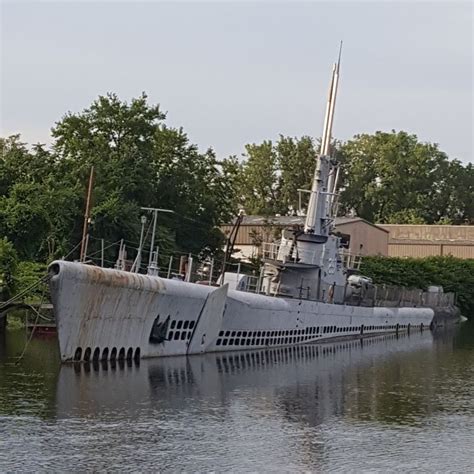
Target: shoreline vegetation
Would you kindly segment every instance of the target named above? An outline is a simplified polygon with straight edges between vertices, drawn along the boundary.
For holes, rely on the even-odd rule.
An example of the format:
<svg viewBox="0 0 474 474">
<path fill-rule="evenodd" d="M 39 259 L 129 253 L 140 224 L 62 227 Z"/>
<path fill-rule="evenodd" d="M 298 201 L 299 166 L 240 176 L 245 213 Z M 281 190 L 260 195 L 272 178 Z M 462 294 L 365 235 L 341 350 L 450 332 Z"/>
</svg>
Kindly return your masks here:
<svg viewBox="0 0 474 474">
<path fill-rule="evenodd" d="M 66 113 L 52 128 L 53 143 L 50 147 L 40 144 L 29 146 L 22 142 L 20 135 L 0 138 L 0 301 L 4 301 L 36 281 L 43 275 L 48 262 L 69 254 L 71 259 L 78 258 L 78 251 L 70 253 L 81 239 L 88 177 L 92 165 L 96 176 L 93 188 L 89 252 L 100 252 L 101 238 L 108 242 L 127 241 L 131 259 L 140 235 L 142 207 L 173 209 L 173 214 L 160 214 L 157 232 L 160 249 L 163 253 L 184 252 L 221 258 L 225 238 L 217 227 L 232 220 L 242 208 L 246 213 L 271 216 L 292 214 L 298 210 L 298 189 L 310 189 L 319 142 L 307 136 L 297 138 L 281 136 L 276 140 L 245 145 L 243 156 L 217 157 L 212 147 L 202 153 L 181 128 L 170 128 L 159 105 L 149 104 L 145 93 L 129 102 L 122 101 L 114 93 L 101 96 L 80 113 Z M 392 131 L 358 135 L 345 142 L 334 142 L 332 152 L 341 164 L 340 214 L 354 214 L 375 223 L 426 224 L 474 224 L 474 166 L 449 157 L 434 144 L 420 142 L 414 134 Z M 459 303 L 464 315 L 473 317 L 474 307 L 473 262 L 450 257 L 421 259 L 394 259 L 374 257 L 364 259 L 363 271 L 377 283 L 422 287 L 440 285 L 459 294 Z M 117 256 L 114 246 L 105 249 L 105 261 L 114 262 Z"/>
<path fill-rule="evenodd" d="M 458 305 L 461 311 L 462 315 L 470 319 L 474 319 L 474 259 L 461 259 L 450 256 L 435 256 L 422 258 L 366 257 L 362 258 L 361 273 L 373 279 L 375 284 L 381 284 L 424 289 L 431 285 L 442 286 L 444 291 L 456 293 Z"/>
</svg>

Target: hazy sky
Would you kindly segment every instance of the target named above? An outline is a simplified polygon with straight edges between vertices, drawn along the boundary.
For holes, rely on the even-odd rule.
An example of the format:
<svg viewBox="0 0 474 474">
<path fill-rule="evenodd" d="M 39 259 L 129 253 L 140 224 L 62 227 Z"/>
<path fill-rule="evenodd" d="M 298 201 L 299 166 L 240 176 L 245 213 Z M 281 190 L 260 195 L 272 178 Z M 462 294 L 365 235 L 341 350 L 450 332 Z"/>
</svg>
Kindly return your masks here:
<svg viewBox="0 0 474 474">
<path fill-rule="evenodd" d="M 79 112 L 98 96 L 111 90 L 127 101 L 144 91 L 168 113 L 168 124 L 183 127 L 202 150 L 212 145 L 220 157 L 242 153 L 244 144 L 277 138 L 279 134 L 320 136 L 331 65 L 336 58 L 339 40 L 344 40 L 342 69 L 334 130 L 335 138 L 346 139 L 357 133 L 396 129 L 417 134 L 421 140 L 436 142 L 453 158 L 473 162 L 473 2 L 467 2 L 284 2 L 223 2 L 217 3 L 185 2 L 28 2 L 3 0 L 1 10 L 1 135 L 21 133 L 25 142 L 50 142 L 50 127 L 68 111 Z"/>
</svg>

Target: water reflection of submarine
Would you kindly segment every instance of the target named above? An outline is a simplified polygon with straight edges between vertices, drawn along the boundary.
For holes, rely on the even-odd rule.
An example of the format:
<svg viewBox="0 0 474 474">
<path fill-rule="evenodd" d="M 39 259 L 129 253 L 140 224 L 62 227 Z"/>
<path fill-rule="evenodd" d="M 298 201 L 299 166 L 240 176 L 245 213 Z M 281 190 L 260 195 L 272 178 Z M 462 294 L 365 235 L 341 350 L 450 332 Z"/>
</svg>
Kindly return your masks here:
<svg viewBox="0 0 474 474">
<path fill-rule="evenodd" d="M 387 335 L 364 339 L 252 351 L 224 353 L 211 353 L 198 356 L 142 360 L 139 364 L 134 362 L 85 364 L 61 367 L 57 388 L 58 416 L 69 416 L 71 412 L 85 416 L 106 410 L 139 410 L 146 404 L 155 403 L 162 407 L 180 407 L 198 403 L 201 398 L 218 397 L 223 400 L 229 397 L 234 390 L 265 388 L 272 390 L 290 388 L 296 384 L 316 383 L 320 397 L 331 403 L 330 394 L 346 375 L 348 370 L 392 357 L 394 353 L 414 351 L 431 347 L 434 339 L 430 331 L 408 335 Z"/>
</svg>

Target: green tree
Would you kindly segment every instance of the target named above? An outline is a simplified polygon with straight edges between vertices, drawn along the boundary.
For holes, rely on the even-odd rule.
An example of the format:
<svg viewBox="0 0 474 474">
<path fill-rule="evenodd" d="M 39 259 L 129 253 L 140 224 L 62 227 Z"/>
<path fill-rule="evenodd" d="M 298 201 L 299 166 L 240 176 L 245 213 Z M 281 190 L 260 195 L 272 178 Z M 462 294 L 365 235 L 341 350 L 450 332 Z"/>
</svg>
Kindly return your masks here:
<svg viewBox="0 0 474 474">
<path fill-rule="evenodd" d="M 12 241 L 22 260 L 43 261 L 67 254 L 81 239 L 86 190 L 90 170 L 93 165 L 95 173 L 91 219 L 89 252 L 97 252 L 100 248 L 100 238 L 115 242 L 124 238 L 130 248 L 136 247 L 140 232 L 140 207 L 156 207 L 172 209 L 176 214 L 160 214 L 158 224 L 158 238 L 161 249 L 213 253 L 220 250 L 222 239 L 218 226 L 232 217 L 237 211 L 241 172 L 240 164 L 234 157 L 219 162 L 211 148 L 202 154 L 182 130 L 168 127 L 164 124 L 165 116 L 158 105 L 149 104 L 145 93 L 128 103 L 120 100 L 114 93 L 100 97 L 82 112 L 66 114 L 52 129 L 54 142 L 50 151 L 39 145 L 34 145 L 30 151 L 18 136 L 1 139 L 0 180 L 0 235 L 5 235 Z M 117 249 L 112 247 L 106 255 L 106 259 L 115 261 Z M 133 258 L 133 249 L 128 256 Z"/>
<path fill-rule="evenodd" d="M 470 218 L 469 202 L 472 206 L 472 184 L 465 187 L 466 197 L 459 194 L 459 185 L 467 171 L 467 176 L 472 178 L 472 172 L 470 168 L 465 169 L 459 161 L 449 161 L 448 157 L 434 144 L 419 142 L 416 136 L 403 132 L 377 132 L 373 135 L 358 135 L 341 146 L 339 152 L 343 162 L 343 189 L 341 199 L 343 212 L 355 211 L 357 215 L 373 222 L 422 223 L 434 223 L 448 219 L 455 223 L 460 223 Z"/>
<path fill-rule="evenodd" d="M 247 213 L 252 214 L 273 215 L 276 213 L 281 212 L 284 206 L 280 199 L 280 179 L 278 173 L 278 164 L 277 155 L 271 141 L 265 141 L 259 145 L 256 144 L 246 145 L 246 158 L 243 170 L 243 189 L 244 205 Z"/>
<path fill-rule="evenodd" d="M 20 258 L 28 260 L 39 259 L 47 260 L 61 251 L 61 245 L 68 246 L 67 232 L 70 232 L 71 217 L 76 211 L 77 201 L 74 187 L 69 184 L 65 186 L 61 182 L 64 178 L 64 168 L 56 156 L 41 145 L 34 145 L 30 152 L 17 135 L 1 140 L 2 150 L 0 162 L 0 234 L 8 237 L 17 250 Z"/>
<path fill-rule="evenodd" d="M 18 258 L 15 250 L 11 242 L 9 242 L 5 237 L 0 240 L 0 301 L 7 300 L 12 296 L 15 284 L 14 277 L 18 262 Z"/>
<path fill-rule="evenodd" d="M 313 141 L 310 137 L 304 136 L 299 139 L 290 137 L 280 136 L 279 140 L 276 144 L 275 149 L 277 156 L 277 161 L 280 174 L 280 199 L 285 213 L 291 210 L 297 210 L 299 206 L 299 194 L 298 189 L 303 189 L 310 190 L 316 164 L 316 153 Z"/>
<path fill-rule="evenodd" d="M 52 129 L 55 140 L 54 149 L 64 161 L 72 164 L 69 181 L 86 183 L 90 167 L 94 165 L 95 173 L 91 233 L 113 242 L 123 238 L 134 246 L 138 240 L 140 228 L 140 206 L 172 209 L 176 214 L 159 214 L 158 233 L 160 250 L 173 251 L 173 240 L 179 250 L 195 252 L 203 251 L 214 252 L 220 249 L 222 238 L 217 226 L 235 212 L 235 201 L 230 201 L 232 190 L 226 179 L 231 172 L 230 162 L 219 163 L 212 149 L 202 153 L 191 143 L 183 130 L 166 126 L 164 122 L 165 116 L 158 105 L 150 105 L 145 94 L 129 103 L 123 102 L 114 93 L 97 99 L 90 107 L 78 114 L 68 114 Z M 91 241 L 91 250 L 97 250 L 98 241 Z"/>
<path fill-rule="evenodd" d="M 248 214 L 259 214 L 269 216 L 278 213 L 285 214 L 296 211 L 299 206 L 299 194 L 298 189 L 310 189 L 314 172 L 316 155 L 315 146 L 312 139 L 306 136 L 300 138 L 286 137 L 281 135 L 276 143 L 265 141 L 260 144 L 246 145 L 246 152 L 241 171 L 242 179 L 242 202 Z"/>
</svg>

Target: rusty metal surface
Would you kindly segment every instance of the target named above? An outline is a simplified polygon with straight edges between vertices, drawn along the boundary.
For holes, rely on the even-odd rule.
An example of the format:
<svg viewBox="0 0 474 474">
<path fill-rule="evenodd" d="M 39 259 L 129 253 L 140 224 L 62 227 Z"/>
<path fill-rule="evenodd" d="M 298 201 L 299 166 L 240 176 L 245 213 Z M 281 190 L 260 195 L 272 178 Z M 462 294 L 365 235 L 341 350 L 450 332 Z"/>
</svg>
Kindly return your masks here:
<svg viewBox="0 0 474 474">
<path fill-rule="evenodd" d="M 359 337 L 361 325 L 367 327 L 372 325 L 378 329 L 374 332 L 389 332 L 396 324 L 428 327 L 435 313 L 430 308 L 368 308 L 293 299 L 286 299 L 229 290 L 226 296 L 222 287 L 218 288 L 94 267 L 82 264 L 66 262 L 54 262 L 51 267 L 51 291 L 58 328 L 61 356 L 62 361 L 72 361 L 78 349 L 82 350 L 81 361 L 87 349 L 91 359 L 97 350 L 99 358 L 110 358 L 113 350 L 118 358 L 120 350 L 141 357 L 153 357 L 186 354 L 189 350 L 193 330 L 199 319 L 209 295 L 215 292 L 215 302 L 206 314 L 206 325 L 196 330 L 198 347 L 192 346 L 190 350 L 200 352 L 203 333 L 208 334 L 204 342 L 204 351 L 242 350 L 246 347 L 224 347 L 215 345 L 219 333 L 246 331 L 262 331 L 282 334 L 291 331 L 301 335 L 290 340 L 298 343 L 340 337 L 337 333 L 318 334 L 313 337 L 301 337 L 306 328 L 317 326 L 344 327 L 351 330 L 344 337 Z M 153 325 L 158 319 L 159 323 L 168 321 L 167 338 L 161 344 L 153 343 L 150 338 Z M 255 340 L 253 348 L 267 346 L 264 337 Z M 284 339 L 280 338 L 275 343 L 285 345 Z"/>
</svg>

